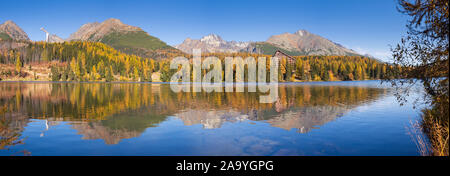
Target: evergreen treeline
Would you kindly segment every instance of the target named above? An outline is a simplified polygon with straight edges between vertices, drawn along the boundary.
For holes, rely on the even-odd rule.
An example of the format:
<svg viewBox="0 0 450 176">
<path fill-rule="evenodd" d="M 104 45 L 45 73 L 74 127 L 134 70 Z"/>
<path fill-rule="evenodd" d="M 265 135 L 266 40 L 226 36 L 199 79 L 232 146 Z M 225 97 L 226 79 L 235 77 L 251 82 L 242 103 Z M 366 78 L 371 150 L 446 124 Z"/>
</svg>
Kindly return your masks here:
<svg viewBox="0 0 450 176">
<path fill-rule="evenodd" d="M 23 48 L 15 49 L 7 51 L 3 51 L 0 55 L 0 63 L 9 64 L 15 64 L 22 67 L 25 64 L 29 64 L 53 61 L 58 61 L 67 64 L 63 67 L 51 67 L 52 81 L 70 81 L 74 80 L 79 81 L 90 81 L 103 80 L 107 81 L 122 80 L 126 81 L 133 80 L 150 81 L 152 72 L 156 71 L 158 67 L 153 59 L 146 59 L 133 55 L 128 55 L 120 52 L 102 43 L 86 42 L 44 43 L 46 42 L 34 42 Z"/>
<path fill-rule="evenodd" d="M 287 66 L 280 68 L 284 75 L 283 80 L 291 81 L 297 79 L 307 81 L 323 81 L 346 80 L 380 79 L 385 78 L 390 76 L 391 71 L 394 67 L 376 60 L 358 56 L 299 56 L 295 58 L 295 65 L 287 64 Z M 284 58 L 281 65 L 286 65 L 286 61 Z"/>
<path fill-rule="evenodd" d="M 25 64 L 30 65 L 34 63 L 40 63 L 52 61 L 58 61 L 64 64 L 51 66 L 51 81 L 139 81 L 148 82 L 152 81 L 152 73 L 159 72 L 161 81 L 169 81 L 172 75 L 177 70 L 170 70 L 170 59 L 164 59 L 157 60 L 149 58 L 144 58 L 134 55 L 130 55 L 122 53 L 105 44 L 94 42 L 72 42 L 56 43 L 34 42 L 24 47 L 0 51 L 0 63 L 5 64 L 16 64 L 16 72 L 20 73 L 21 69 Z M 295 56 L 295 61 L 290 65 L 286 58 L 280 59 L 279 76 L 279 81 L 324 81 L 347 80 L 382 79 L 389 77 L 390 70 L 397 69 L 401 69 L 366 57 L 356 56 Z M 222 60 L 222 69 L 224 72 L 224 58 L 228 56 L 239 57 L 245 58 L 251 56 L 256 59 L 262 56 L 268 58 L 272 56 L 268 55 L 262 55 L 246 53 L 209 53 L 202 56 L 216 56 Z M 178 53 L 166 53 L 167 58 L 172 58 L 181 55 Z M 182 55 L 187 58 L 192 58 L 192 55 Z M 201 72 L 205 74 L 206 70 Z"/>
</svg>

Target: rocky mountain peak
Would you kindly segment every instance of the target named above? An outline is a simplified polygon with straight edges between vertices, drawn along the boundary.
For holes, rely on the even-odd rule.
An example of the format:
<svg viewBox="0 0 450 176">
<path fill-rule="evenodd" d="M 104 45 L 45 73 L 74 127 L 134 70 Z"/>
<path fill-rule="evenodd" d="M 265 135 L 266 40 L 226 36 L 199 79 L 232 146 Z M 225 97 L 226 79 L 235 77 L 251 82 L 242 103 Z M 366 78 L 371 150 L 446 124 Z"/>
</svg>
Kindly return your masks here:
<svg viewBox="0 0 450 176">
<path fill-rule="evenodd" d="M 274 35 L 269 38 L 266 42 L 275 46 L 291 52 L 300 53 L 303 55 L 358 55 L 358 53 L 346 48 L 316 34 L 313 34 L 305 30 L 299 30 L 293 33 L 285 33 L 278 35 Z"/>
<path fill-rule="evenodd" d="M 202 42 L 204 40 L 223 40 L 221 37 L 216 34 L 211 34 L 207 35 L 201 38 Z"/>
<path fill-rule="evenodd" d="M 122 23 L 119 19 L 111 18 L 106 20 L 101 23 L 95 22 L 82 25 L 79 30 L 72 34 L 71 35 L 68 40 L 80 40 L 84 41 L 87 40 L 96 41 L 108 34 L 112 33 L 113 32 L 118 32 L 122 33 L 136 31 L 143 31 L 138 27 L 132 26 Z"/>
<path fill-rule="evenodd" d="M 0 24 L 0 33 L 4 33 L 8 35 L 14 40 L 30 40 L 28 36 L 17 24 L 10 20 L 9 20 L 2 24 Z"/>
<path fill-rule="evenodd" d="M 4 25 L 14 26 L 18 27 L 17 24 L 10 20 L 8 20 L 4 22 Z"/>
<path fill-rule="evenodd" d="M 110 18 L 106 20 L 102 23 L 108 24 L 123 25 L 123 23 L 118 19 L 114 18 Z"/>
<path fill-rule="evenodd" d="M 203 53 L 204 52 L 210 53 L 217 52 L 238 52 L 244 48 L 248 46 L 248 42 L 224 41 L 219 35 L 214 34 L 210 34 L 203 37 L 199 40 L 192 39 L 188 38 L 182 43 L 180 44 L 175 46 L 176 48 L 181 50 L 184 52 L 188 53 L 192 53 L 193 48 L 194 49 L 201 49 Z"/>
<path fill-rule="evenodd" d="M 205 43 L 209 45 L 212 45 L 217 47 L 226 42 L 219 36 L 215 34 L 210 34 L 206 36 L 205 36 L 200 39 L 200 41 Z"/>
<path fill-rule="evenodd" d="M 302 29 L 297 31 L 293 34 L 295 34 L 300 36 L 304 36 L 309 34 L 309 32 L 305 30 Z"/>
</svg>

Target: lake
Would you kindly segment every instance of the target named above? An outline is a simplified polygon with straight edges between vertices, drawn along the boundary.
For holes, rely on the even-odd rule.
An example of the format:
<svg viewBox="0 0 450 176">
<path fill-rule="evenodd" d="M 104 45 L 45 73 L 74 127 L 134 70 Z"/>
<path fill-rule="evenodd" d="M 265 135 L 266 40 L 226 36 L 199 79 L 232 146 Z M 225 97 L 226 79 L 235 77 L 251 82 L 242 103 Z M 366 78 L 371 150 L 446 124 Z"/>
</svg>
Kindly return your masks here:
<svg viewBox="0 0 450 176">
<path fill-rule="evenodd" d="M 412 121 L 420 119 L 420 109 L 414 109 L 410 102 L 401 107 L 395 98 L 393 88 L 389 85 L 380 84 L 380 81 L 355 81 L 351 82 L 320 82 L 279 84 L 279 98 L 275 103 L 263 104 L 258 101 L 260 92 L 232 92 L 208 93 L 204 92 L 178 93 L 173 92 L 168 84 L 134 83 L 62 83 L 40 82 L 0 82 L 0 105 L 6 112 L 0 114 L 0 155 L 156 155 L 160 156 L 175 155 L 295 155 L 333 155 L 419 155 L 416 145 L 408 130 Z M 420 92 L 411 94 L 411 98 L 417 96 Z"/>
</svg>

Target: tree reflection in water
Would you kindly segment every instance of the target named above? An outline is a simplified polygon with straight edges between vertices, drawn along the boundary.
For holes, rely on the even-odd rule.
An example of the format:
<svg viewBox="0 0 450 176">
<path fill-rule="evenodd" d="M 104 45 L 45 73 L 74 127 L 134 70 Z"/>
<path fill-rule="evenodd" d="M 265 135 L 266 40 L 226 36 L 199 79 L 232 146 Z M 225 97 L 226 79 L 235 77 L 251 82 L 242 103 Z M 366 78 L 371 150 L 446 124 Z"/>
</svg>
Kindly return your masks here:
<svg viewBox="0 0 450 176">
<path fill-rule="evenodd" d="M 0 83 L 0 105 L 8 109 L 8 113 L 3 113 L 0 126 L 1 142 L 0 149 L 4 149 L 8 146 L 22 143 L 23 141 L 19 139 L 24 127 L 33 119 L 47 120 L 50 127 L 63 121 L 67 122 L 86 139 L 103 139 L 106 144 L 117 144 L 123 139 L 136 137 L 143 133 L 147 128 L 156 127 L 170 116 L 174 116 L 182 120 L 185 125 L 201 124 L 205 129 L 220 128 L 225 122 L 258 121 L 268 123 L 272 126 L 288 130 L 294 129 L 300 133 L 306 133 L 339 117 L 356 107 L 379 98 L 386 93 L 387 89 L 365 86 L 316 85 L 312 84 L 279 84 L 279 100 L 272 104 L 259 104 L 259 92 L 244 92 L 240 93 L 232 92 L 209 93 L 203 92 L 173 93 L 168 84 L 73 83 L 9 83 Z"/>
<path fill-rule="evenodd" d="M 0 108 L 0 150 L 9 150 L 11 146 L 17 145 L 19 144 L 23 144 L 24 139 L 19 137 L 21 137 L 21 133 L 28 122 L 28 119 L 24 119 L 23 116 L 15 116 L 14 114 L 6 112 L 8 111 L 7 106 L 3 106 L 1 107 Z M 18 153 L 23 153 L 23 155 L 27 155 L 31 154 L 29 152 L 24 150 L 16 153 L 20 154 Z"/>
</svg>

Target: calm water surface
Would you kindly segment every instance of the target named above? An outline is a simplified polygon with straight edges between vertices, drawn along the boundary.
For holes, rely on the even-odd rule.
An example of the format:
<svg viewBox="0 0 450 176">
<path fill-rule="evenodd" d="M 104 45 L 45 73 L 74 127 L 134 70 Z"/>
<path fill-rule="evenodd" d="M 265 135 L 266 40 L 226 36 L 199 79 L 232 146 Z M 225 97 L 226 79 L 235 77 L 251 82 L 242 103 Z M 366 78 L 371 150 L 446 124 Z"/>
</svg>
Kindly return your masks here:
<svg viewBox="0 0 450 176">
<path fill-rule="evenodd" d="M 168 84 L 96 83 L 54 83 L 0 82 L 0 106 L 5 112 L 0 115 L 0 155 L 231 155 L 419 155 L 415 144 L 408 132 L 409 123 L 419 118 L 419 110 L 413 109 L 411 104 L 399 106 L 393 94 L 393 90 L 387 85 L 380 85 L 380 81 L 359 81 L 355 82 L 336 82 L 279 84 L 279 100 L 272 104 L 259 104 L 260 93 L 173 93 Z"/>
</svg>

